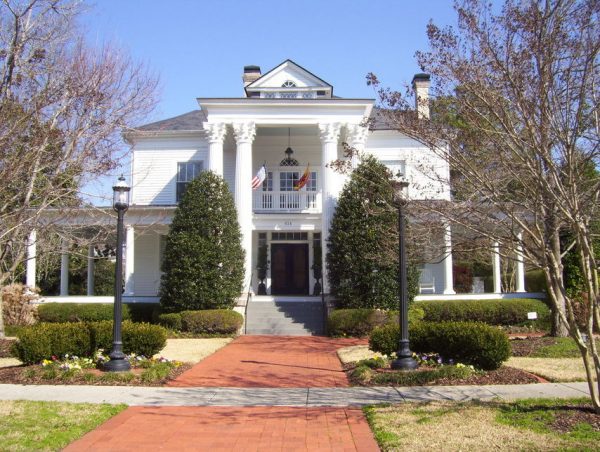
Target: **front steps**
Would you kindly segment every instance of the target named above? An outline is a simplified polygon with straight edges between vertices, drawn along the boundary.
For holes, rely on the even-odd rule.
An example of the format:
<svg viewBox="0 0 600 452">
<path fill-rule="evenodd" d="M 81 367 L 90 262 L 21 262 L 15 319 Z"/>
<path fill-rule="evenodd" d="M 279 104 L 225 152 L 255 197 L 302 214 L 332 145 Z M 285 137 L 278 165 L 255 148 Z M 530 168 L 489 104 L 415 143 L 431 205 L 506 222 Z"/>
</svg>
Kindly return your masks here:
<svg viewBox="0 0 600 452">
<path fill-rule="evenodd" d="M 324 321 L 324 312 L 320 297 L 296 296 L 254 296 L 247 307 L 246 316 L 246 334 L 253 335 L 281 335 L 300 336 L 321 335 L 325 334 Z"/>
</svg>

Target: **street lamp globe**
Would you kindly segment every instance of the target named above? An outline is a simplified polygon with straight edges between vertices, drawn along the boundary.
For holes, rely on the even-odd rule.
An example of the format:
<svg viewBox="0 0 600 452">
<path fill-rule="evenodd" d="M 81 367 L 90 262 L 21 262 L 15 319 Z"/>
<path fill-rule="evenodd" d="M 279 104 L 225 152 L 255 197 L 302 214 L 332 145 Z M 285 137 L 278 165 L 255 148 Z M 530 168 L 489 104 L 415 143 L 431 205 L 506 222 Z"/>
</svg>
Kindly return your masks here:
<svg viewBox="0 0 600 452">
<path fill-rule="evenodd" d="M 129 198 L 130 188 L 125 179 L 123 175 L 118 178 L 118 182 L 113 186 L 113 207 L 115 211 L 123 210 L 127 210 L 129 206 Z"/>
</svg>

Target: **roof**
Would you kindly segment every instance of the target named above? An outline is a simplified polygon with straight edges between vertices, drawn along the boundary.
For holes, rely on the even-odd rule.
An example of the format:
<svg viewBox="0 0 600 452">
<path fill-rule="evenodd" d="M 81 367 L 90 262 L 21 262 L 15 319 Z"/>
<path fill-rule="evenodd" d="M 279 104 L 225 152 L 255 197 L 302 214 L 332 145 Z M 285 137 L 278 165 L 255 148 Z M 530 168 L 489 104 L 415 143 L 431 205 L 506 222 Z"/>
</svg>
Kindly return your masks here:
<svg viewBox="0 0 600 452">
<path fill-rule="evenodd" d="M 314 74 L 290 59 L 287 59 L 281 63 L 265 73 L 244 88 L 246 92 L 251 88 L 260 83 L 260 81 L 285 64 L 290 63 L 314 78 L 315 79 L 323 83 L 327 87 L 331 88 L 331 94 L 333 97 L 333 86 L 329 83 Z"/>
<path fill-rule="evenodd" d="M 415 114 L 413 110 L 399 111 L 401 110 L 392 110 L 384 109 L 380 107 L 374 107 L 372 111 L 371 115 L 369 119 L 369 126 L 370 130 L 393 130 L 397 129 L 397 125 L 394 124 L 393 119 L 393 115 L 413 115 Z"/>
<path fill-rule="evenodd" d="M 140 126 L 136 130 L 141 132 L 164 131 L 199 131 L 203 130 L 202 124 L 206 119 L 205 111 L 199 110 L 194 110 L 178 116 Z"/>
</svg>

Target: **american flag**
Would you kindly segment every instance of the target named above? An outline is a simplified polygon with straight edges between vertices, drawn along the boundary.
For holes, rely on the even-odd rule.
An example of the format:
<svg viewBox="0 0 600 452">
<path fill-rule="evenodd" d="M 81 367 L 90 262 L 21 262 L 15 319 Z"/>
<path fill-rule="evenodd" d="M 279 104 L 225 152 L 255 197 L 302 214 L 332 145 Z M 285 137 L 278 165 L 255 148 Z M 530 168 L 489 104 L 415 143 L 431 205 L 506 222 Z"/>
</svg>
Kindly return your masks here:
<svg viewBox="0 0 600 452">
<path fill-rule="evenodd" d="M 259 188 L 262 184 L 266 177 L 266 169 L 264 164 L 259 170 L 252 180 L 252 189 L 255 190 Z"/>
</svg>

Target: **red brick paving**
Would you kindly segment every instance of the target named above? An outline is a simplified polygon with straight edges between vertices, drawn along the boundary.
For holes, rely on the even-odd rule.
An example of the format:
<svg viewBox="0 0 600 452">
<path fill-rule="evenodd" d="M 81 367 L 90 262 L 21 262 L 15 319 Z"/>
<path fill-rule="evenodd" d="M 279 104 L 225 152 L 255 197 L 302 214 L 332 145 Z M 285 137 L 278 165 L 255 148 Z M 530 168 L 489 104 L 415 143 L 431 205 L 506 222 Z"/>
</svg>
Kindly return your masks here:
<svg viewBox="0 0 600 452">
<path fill-rule="evenodd" d="M 276 387 L 281 388 L 302 387 L 345 387 L 349 384 L 336 353 L 336 349 L 347 346 L 367 343 L 363 339 L 335 339 L 312 336 L 307 337 L 289 336 L 241 336 L 228 345 L 202 361 L 170 383 L 169 386 L 186 387 L 202 386 L 207 387 Z"/>
<path fill-rule="evenodd" d="M 379 450 L 367 423 L 360 409 L 336 408 L 245 407 L 131 407 L 67 447 L 66 451 L 122 451 L 145 450 L 212 451 L 374 451 Z"/>
</svg>

